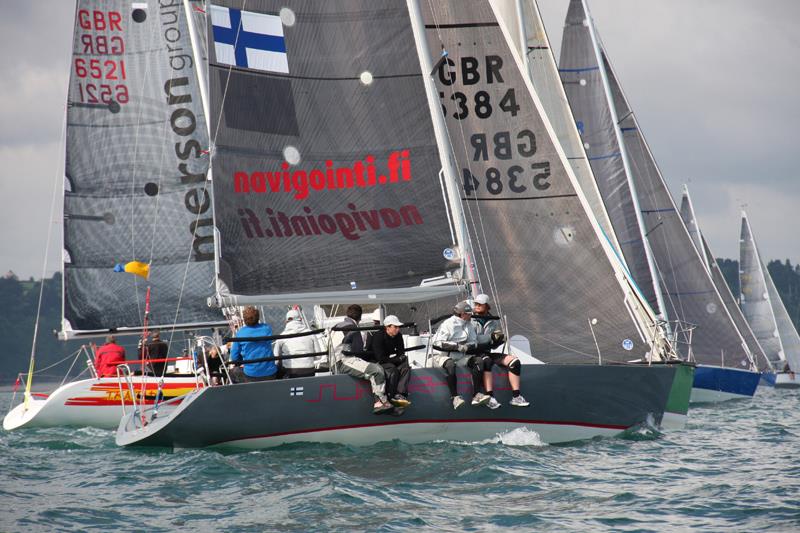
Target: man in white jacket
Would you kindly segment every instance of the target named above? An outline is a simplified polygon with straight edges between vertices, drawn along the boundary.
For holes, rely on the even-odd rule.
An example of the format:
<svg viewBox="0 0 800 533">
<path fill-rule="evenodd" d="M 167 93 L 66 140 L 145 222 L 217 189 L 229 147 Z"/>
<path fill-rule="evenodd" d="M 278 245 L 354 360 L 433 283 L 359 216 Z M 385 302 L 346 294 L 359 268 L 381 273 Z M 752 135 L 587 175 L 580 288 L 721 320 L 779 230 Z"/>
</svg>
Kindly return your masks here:
<svg viewBox="0 0 800 533">
<path fill-rule="evenodd" d="M 309 354 L 324 351 L 315 335 L 303 336 L 276 340 L 273 344 L 273 352 L 276 357 L 291 355 Z M 310 355 L 308 357 L 287 359 L 280 362 L 284 370 L 283 378 L 310 377 L 315 375 L 314 356 Z M 286 315 L 286 323 L 281 335 L 296 334 L 311 331 L 304 322 L 301 312 L 295 309 L 290 309 Z"/>
<path fill-rule="evenodd" d="M 442 322 L 433 339 L 434 351 L 432 356 L 433 364 L 443 369 L 450 392 L 453 408 L 457 409 L 465 403 L 458 393 L 457 385 L 456 366 L 466 366 L 469 357 L 466 352 L 470 349 L 474 349 L 477 345 L 477 334 L 474 326 L 471 321 L 472 309 L 468 301 L 461 301 L 453 307 L 453 315 Z"/>
</svg>

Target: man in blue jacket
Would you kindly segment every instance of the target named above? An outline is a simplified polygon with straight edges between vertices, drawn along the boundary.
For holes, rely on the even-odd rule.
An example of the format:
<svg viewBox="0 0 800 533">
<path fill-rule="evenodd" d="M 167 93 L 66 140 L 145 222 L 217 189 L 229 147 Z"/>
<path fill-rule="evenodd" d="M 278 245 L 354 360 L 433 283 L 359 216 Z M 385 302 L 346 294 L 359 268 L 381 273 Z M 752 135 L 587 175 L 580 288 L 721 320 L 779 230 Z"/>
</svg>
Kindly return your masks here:
<svg viewBox="0 0 800 533">
<path fill-rule="evenodd" d="M 231 362 L 245 362 L 242 369 L 237 368 L 230 374 L 234 382 L 250 382 L 271 380 L 276 378 L 277 368 L 274 360 L 246 364 L 250 360 L 256 360 L 273 357 L 272 340 L 234 342 L 231 351 Z M 236 333 L 236 338 L 266 337 L 273 335 L 271 327 L 267 324 L 259 323 L 260 315 L 256 307 L 248 306 L 243 311 L 243 318 L 245 325 Z"/>
</svg>

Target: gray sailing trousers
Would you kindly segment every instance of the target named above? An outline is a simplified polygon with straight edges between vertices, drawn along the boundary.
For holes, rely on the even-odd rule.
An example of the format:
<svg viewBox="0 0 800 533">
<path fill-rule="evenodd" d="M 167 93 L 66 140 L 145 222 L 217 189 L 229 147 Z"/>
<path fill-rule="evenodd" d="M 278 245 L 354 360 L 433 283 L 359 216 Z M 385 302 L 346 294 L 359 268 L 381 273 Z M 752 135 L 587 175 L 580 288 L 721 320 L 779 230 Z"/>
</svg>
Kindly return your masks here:
<svg viewBox="0 0 800 533">
<path fill-rule="evenodd" d="M 368 379 L 371 385 L 373 394 L 378 397 L 382 402 L 387 400 L 385 392 L 385 374 L 383 368 L 379 365 L 375 363 L 370 363 L 360 358 L 353 356 L 342 356 L 337 363 L 338 372 L 347 374 L 357 378 Z"/>
</svg>

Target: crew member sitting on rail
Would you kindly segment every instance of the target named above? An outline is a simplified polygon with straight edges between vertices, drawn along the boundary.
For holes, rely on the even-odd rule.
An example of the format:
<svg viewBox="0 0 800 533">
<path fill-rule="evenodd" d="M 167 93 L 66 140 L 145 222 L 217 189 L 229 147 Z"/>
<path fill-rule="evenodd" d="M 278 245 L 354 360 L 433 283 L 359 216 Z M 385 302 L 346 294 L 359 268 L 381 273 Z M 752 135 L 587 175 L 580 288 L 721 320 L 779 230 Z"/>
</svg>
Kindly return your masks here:
<svg viewBox="0 0 800 533">
<path fill-rule="evenodd" d="M 106 343 L 95 351 L 95 366 L 98 377 L 114 377 L 117 375 L 116 370 L 117 365 L 124 363 L 126 355 L 123 347 L 117 344 L 114 334 L 106 337 Z"/>
<path fill-rule="evenodd" d="M 408 384 L 410 376 L 410 368 L 405 352 L 403 337 L 400 331 L 402 324 L 396 315 L 389 315 L 383 321 L 384 329 L 373 332 L 371 346 L 377 363 L 383 367 L 386 377 L 386 391 L 391 403 L 397 407 L 404 408 L 412 403 L 408 400 Z"/>
<path fill-rule="evenodd" d="M 273 357 L 272 340 L 234 342 L 230 354 L 230 362 L 244 362 L 243 367 L 235 367 L 230 372 L 232 381 L 236 383 L 272 380 L 276 378 L 277 368 L 274 360 L 264 361 L 253 363 L 247 363 L 247 361 Z M 272 337 L 272 330 L 269 324 L 259 323 L 260 315 L 258 309 L 249 305 L 243 311 L 242 315 L 245 326 L 239 329 L 235 338 Z"/>
<path fill-rule="evenodd" d="M 309 354 L 322 351 L 314 336 L 307 336 L 279 339 L 274 342 L 273 351 L 276 357 L 291 355 Z M 282 360 L 278 363 L 283 369 L 283 378 L 311 377 L 315 375 L 314 356 L 309 355 L 308 357 Z M 301 312 L 295 309 L 290 309 L 286 314 L 286 325 L 280 335 L 291 335 L 310 331 L 303 319 Z"/>
<path fill-rule="evenodd" d="M 461 301 L 453 307 L 453 315 L 442 323 L 433 338 L 434 351 L 432 357 L 434 366 L 440 367 L 444 370 L 451 397 L 453 408 L 457 409 L 463 405 L 464 401 L 458 393 L 456 369 L 456 365 L 466 366 L 469 358 L 466 353 L 469 349 L 477 347 L 477 333 L 471 321 L 472 309 L 468 301 Z"/>
<path fill-rule="evenodd" d="M 482 370 L 485 394 L 477 391 L 472 401 L 472 405 L 479 405 L 485 402 L 489 408 L 495 409 L 501 406 L 500 402 L 495 399 L 493 392 L 493 382 L 492 365 L 497 365 L 507 370 L 513 396 L 510 405 L 517 407 L 526 407 L 530 403 L 520 394 L 520 386 L 521 364 L 518 358 L 512 355 L 503 353 L 494 353 L 490 351 L 504 342 L 505 337 L 498 319 L 491 316 L 489 312 L 490 308 L 488 294 L 478 294 L 474 300 L 474 312 L 472 316 L 472 322 L 476 330 L 478 344 L 477 348 L 478 352 L 472 359 L 473 363 L 470 367 Z M 478 385 L 476 381 L 476 392 Z"/>
<path fill-rule="evenodd" d="M 388 402 L 385 389 L 385 374 L 383 369 L 380 365 L 366 361 L 357 355 L 365 352 L 365 331 L 334 331 L 333 338 L 335 349 L 338 371 L 362 379 L 369 379 L 374 397 L 373 412 L 377 414 L 393 410 L 392 404 Z M 346 311 L 346 318 L 334 327 L 338 329 L 342 328 L 353 329 L 357 328 L 362 315 L 362 307 L 357 304 L 351 304 Z"/>
</svg>

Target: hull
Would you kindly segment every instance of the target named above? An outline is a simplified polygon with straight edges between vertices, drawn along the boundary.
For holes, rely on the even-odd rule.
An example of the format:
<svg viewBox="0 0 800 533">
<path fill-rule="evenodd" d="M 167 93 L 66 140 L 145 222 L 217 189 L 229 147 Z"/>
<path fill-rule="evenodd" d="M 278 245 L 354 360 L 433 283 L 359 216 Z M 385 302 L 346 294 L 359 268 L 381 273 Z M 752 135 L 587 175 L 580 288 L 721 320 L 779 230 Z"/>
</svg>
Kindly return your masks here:
<svg viewBox="0 0 800 533">
<path fill-rule="evenodd" d="M 765 386 L 774 387 L 776 380 L 776 374 L 771 372 L 762 372 L 761 377 L 760 385 Z"/>
<path fill-rule="evenodd" d="M 688 414 L 691 394 L 694 380 L 695 366 L 691 364 L 683 363 L 675 364 L 676 372 L 661 425 L 662 429 L 681 429 L 685 428 L 688 418 Z"/>
<path fill-rule="evenodd" d="M 782 388 L 791 389 L 800 388 L 800 376 L 793 372 L 783 372 L 776 374 L 774 386 L 776 388 Z"/>
<path fill-rule="evenodd" d="M 522 375 L 522 392 L 531 403 L 529 407 L 519 408 L 508 405 L 511 395 L 506 374 L 495 372 L 495 394 L 503 406 L 495 410 L 467 405 L 453 411 L 443 374 L 437 369 L 412 369 L 409 391 L 412 404 L 401 416 L 371 414 L 372 397 L 368 383 L 345 375 L 337 375 L 213 387 L 190 393 L 179 405 L 167 404 L 162 406 L 156 419 L 141 427 L 141 416 L 130 413 L 121 420 L 116 439 L 121 446 L 156 446 L 182 448 L 217 446 L 247 449 L 267 448 L 293 442 L 325 442 L 364 445 L 396 439 L 413 443 L 445 439 L 479 441 L 516 428 L 534 430 L 545 443 L 565 442 L 618 434 L 633 427 L 661 422 L 675 378 L 676 365 L 633 366 L 524 365 Z M 472 389 L 468 373 L 459 376 L 459 391 L 465 399 L 471 396 Z"/>
<path fill-rule="evenodd" d="M 697 365 L 691 397 L 691 403 L 721 402 L 736 399 L 745 399 L 750 398 L 754 395 L 761 378 L 761 373 L 747 370 L 706 365 Z"/>
<path fill-rule="evenodd" d="M 121 397 L 119 380 L 115 377 L 81 380 L 63 385 L 45 398 L 37 397 L 32 398 L 26 410 L 23 403 L 14 407 L 3 420 L 3 429 L 10 430 L 26 427 L 48 427 L 61 426 L 94 427 L 106 429 L 114 429 L 118 427 L 120 419 L 123 414 L 121 400 L 124 396 L 126 406 L 132 406 L 133 402 L 127 385 L 123 384 Z M 196 381 L 193 375 L 185 377 L 165 377 L 162 392 L 163 401 L 181 397 L 196 388 Z M 153 405 L 158 389 L 157 379 L 153 377 L 132 376 L 132 380 L 138 404 Z M 141 392 L 143 380 L 145 388 L 143 400 Z"/>
</svg>

